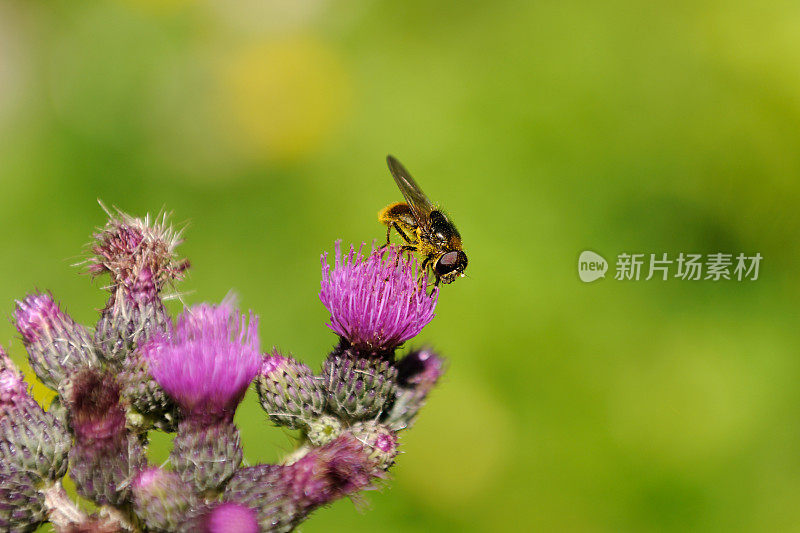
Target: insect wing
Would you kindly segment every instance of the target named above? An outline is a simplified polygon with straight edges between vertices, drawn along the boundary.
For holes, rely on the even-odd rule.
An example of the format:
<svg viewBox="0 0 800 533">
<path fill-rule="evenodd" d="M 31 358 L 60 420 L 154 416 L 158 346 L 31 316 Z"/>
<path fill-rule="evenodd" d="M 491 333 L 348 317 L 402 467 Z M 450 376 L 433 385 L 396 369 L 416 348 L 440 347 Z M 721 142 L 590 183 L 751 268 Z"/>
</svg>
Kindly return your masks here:
<svg viewBox="0 0 800 533">
<path fill-rule="evenodd" d="M 434 207 L 409 173 L 397 159 L 390 155 L 387 158 L 387 163 L 392 175 L 403 195 L 420 227 L 427 229 L 430 225 L 430 213 L 436 209 Z"/>
</svg>

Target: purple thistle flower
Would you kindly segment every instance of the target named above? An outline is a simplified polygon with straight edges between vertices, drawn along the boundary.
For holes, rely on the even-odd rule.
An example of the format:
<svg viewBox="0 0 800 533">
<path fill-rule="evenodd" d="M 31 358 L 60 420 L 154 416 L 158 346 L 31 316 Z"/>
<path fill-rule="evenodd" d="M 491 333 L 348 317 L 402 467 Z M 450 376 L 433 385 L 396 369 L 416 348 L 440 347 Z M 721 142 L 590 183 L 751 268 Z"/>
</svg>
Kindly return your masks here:
<svg viewBox="0 0 800 533">
<path fill-rule="evenodd" d="M 192 307 L 179 316 L 176 324 L 169 336 L 157 334 L 140 348 L 144 356 L 150 362 L 150 374 L 178 404 L 187 415 L 194 416 L 231 419 L 248 386 L 258 372 L 262 360 L 257 335 L 257 317 L 251 314 L 249 320 L 230 306 L 224 303 L 217 306 L 205 304 Z"/>
<path fill-rule="evenodd" d="M 331 315 L 328 327 L 359 349 L 373 351 L 389 351 L 417 335 L 433 318 L 438 296 L 438 287 L 431 295 L 427 295 L 427 282 L 424 278 L 420 287 L 417 282 L 417 272 L 415 260 L 410 261 L 399 255 L 397 250 L 391 247 L 380 250 L 373 249 L 368 256 L 362 255 L 363 243 L 357 253 L 352 245 L 349 254 L 342 257 L 339 240 L 335 244 L 335 261 L 332 269 L 327 263 L 327 252 L 322 255 L 322 276 L 320 298 Z"/>
<path fill-rule="evenodd" d="M 226 502 L 216 506 L 205 516 L 204 533 L 258 533 L 259 529 L 256 513 L 253 509 L 233 502 Z"/>
</svg>

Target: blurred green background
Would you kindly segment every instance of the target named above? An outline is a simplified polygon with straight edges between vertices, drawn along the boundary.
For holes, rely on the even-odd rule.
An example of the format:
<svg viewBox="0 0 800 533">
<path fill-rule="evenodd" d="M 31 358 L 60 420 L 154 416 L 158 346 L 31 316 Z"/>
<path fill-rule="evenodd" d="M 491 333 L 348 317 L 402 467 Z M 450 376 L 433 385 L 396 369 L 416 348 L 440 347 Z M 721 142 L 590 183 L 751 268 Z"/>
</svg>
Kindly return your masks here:
<svg viewBox="0 0 800 533">
<path fill-rule="evenodd" d="M 181 286 L 187 302 L 218 301 L 232 288 L 260 316 L 262 345 L 276 345 L 317 367 L 334 341 L 319 300 L 319 255 L 341 237 L 346 243 L 383 238 L 375 213 L 400 196 L 384 165 L 387 152 L 404 162 L 432 198 L 451 212 L 464 237 L 469 277 L 443 289 L 436 319 L 419 336 L 448 356 L 451 368 L 413 430 L 402 435 L 400 457 L 389 488 L 367 494 L 367 505 L 341 501 L 301 526 L 303 531 L 800 531 L 800 417 L 797 243 L 800 232 L 800 5 L 795 1 L 545 1 L 211 0 L 0 0 L 0 301 L 9 317 L 15 300 L 35 288 L 51 290 L 78 320 L 91 325 L 105 300 L 101 287 L 71 265 L 83 258 L 91 229 L 105 222 L 96 198 L 135 214 L 171 209 L 176 223 L 189 222 L 181 252 L 192 261 L 191 275 Z M 618 281 L 579 282 L 576 257 L 587 248 L 613 259 L 619 252 L 758 252 L 765 256 L 756 282 Z M 274 461 L 291 447 L 292 434 L 270 427 L 251 393 L 238 414 L 248 462 Z M 9 320 L 0 321 L 0 341 L 20 363 L 26 354 Z M 154 461 L 166 459 L 168 442 L 156 438 Z"/>
</svg>

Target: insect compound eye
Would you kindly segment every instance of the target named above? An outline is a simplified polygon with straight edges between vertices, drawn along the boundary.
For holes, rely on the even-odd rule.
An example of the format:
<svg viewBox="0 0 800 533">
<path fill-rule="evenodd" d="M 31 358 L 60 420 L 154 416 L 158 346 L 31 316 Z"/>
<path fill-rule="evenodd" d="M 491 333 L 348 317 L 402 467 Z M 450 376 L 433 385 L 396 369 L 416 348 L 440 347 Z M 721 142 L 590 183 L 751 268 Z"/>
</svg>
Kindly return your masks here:
<svg viewBox="0 0 800 533">
<path fill-rule="evenodd" d="M 459 255 L 462 252 L 452 251 L 444 254 L 440 257 L 435 266 L 435 270 L 437 274 L 442 275 L 449 273 L 456 269 L 460 265 Z"/>
</svg>

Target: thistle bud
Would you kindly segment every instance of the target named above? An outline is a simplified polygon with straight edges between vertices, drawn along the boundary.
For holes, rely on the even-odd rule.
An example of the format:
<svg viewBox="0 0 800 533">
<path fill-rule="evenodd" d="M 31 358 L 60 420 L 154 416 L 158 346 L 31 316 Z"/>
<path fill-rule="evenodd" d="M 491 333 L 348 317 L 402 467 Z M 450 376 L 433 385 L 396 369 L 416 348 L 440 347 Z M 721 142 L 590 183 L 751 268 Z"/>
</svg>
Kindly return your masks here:
<svg viewBox="0 0 800 533">
<path fill-rule="evenodd" d="M 84 327 L 74 322 L 58 305 L 49 294 L 39 293 L 32 293 L 21 301 L 17 301 L 14 319 L 28 352 L 30 364 L 41 382 L 56 391 L 59 384 L 69 373 L 86 366 L 99 366 L 98 358 L 90 336 Z"/>
<path fill-rule="evenodd" d="M 385 425 L 371 422 L 363 422 L 352 425 L 348 430 L 352 435 L 362 443 L 370 459 L 374 460 L 380 469 L 387 470 L 394 464 L 394 460 L 398 452 L 398 440 L 396 434 L 387 427 Z"/>
<path fill-rule="evenodd" d="M 211 423 L 202 420 L 188 419 L 179 423 L 170 458 L 170 462 L 183 481 L 193 484 L 197 491 L 216 489 L 225 483 L 240 466 L 243 456 L 239 431 L 232 422 L 224 420 Z"/>
<path fill-rule="evenodd" d="M 102 348 L 104 357 L 120 364 L 139 344 L 150 338 L 154 332 L 166 333 L 170 324 L 170 319 L 158 293 L 154 278 L 149 266 L 132 270 L 129 278 L 121 281 L 116 291 L 111 296 L 96 326 L 94 339 L 97 345 Z"/>
<path fill-rule="evenodd" d="M 398 373 L 395 400 L 391 408 L 384 416 L 382 421 L 395 431 L 411 427 L 420 409 L 424 405 L 428 395 L 445 371 L 445 363 L 443 359 L 430 349 L 413 350 L 397 363 Z"/>
<path fill-rule="evenodd" d="M 240 469 L 227 484 L 223 497 L 224 501 L 235 502 L 255 510 L 262 531 L 281 532 L 291 531 L 314 509 L 369 487 L 375 479 L 382 477 L 383 473 L 365 452 L 362 444 L 351 435 L 344 435 L 326 445 L 312 450 L 293 464 L 284 466 L 272 465 L 260 465 Z"/>
<path fill-rule="evenodd" d="M 0 473 L 0 531 L 15 532 L 33 532 L 45 520 L 46 516 L 44 505 L 44 495 L 37 489 L 38 478 L 33 474 L 25 471 L 12 468 L 1 468 Z"/>
<path fill-rule="evenodd" d="M 341 421 L 337 417 L 329 415 L 324 415 L 311 421 L 306 429 L 306 436 L 309 442 L 315 446 L 320 446 L 326 444 L 339 436 L 343 430 L 343 426 Z"/>
<path fill-rule="evenodd" d="M 313 421 L 321 416 L 325 407 L 325 392 L 318 379 L 307 365 L 288 357 L 275 353 L 273 355 L 265 357 L 256 381 L 256 388 L 263 408 L 275 424 L 286 426 L 291 429 L 308 428 Z"/>
<path fill-rule="evenodd" d="M 361 420 L 373 417 L 381 413 L 389 400 L 394 396 L 397 371 L 391 362 L 385 358 L 372 356 L 364 357 L 343 342 L 328 356 L 323 366 L 323 377 L 327 395 L 329 409 L 341 417 L 352 420 Z"/>
<path fill-rule="evenodd" d="M 120 379 L 122 386 L 121 394 L 132 408 L 134 412 L 140 415 L 132 425 L 146 429 L 154 427 L 163 431 L 174 432 L 177 426 L 178 414 L 177 404 L 168 396 L 164 390 L 152 377 L 149 370 L 150 361 L 136 352 L 127 362 Z"/>
<path fill-rule="evenodd" d="M 132 484 L 133 506 L 135 512 L 144 522 L 149 530 L 167 532 L 176 531 L 186 521 L 188 511 L 199 504 L 199 499 L 190 485 L 181 480 L 177 473 L 153 467 L 142 471 L 137 475 Z"/>
<path fill-rule="evenodd" d="M 14 364 L 5 352 L 0 346 L 0 418 L 4 417 L 8 410 L 13 410 L 20 402 L 27 402 L 32 399 L 28 392 L 28 388 L 21 373 Z"/>
<path fill-rule="evenodd" d="M 27 391 L 27 387 L 20 373 L 0 347 L 0 469 L 11 468 L 35 473 L 45 479 L 57 479 L 64 475 L 67 467 L 67 453 L 71 444 L 71 439 L 64 426 L 54 415 L 44 412 Z"/>
<path fill-rule="evenodd" d="M 130 434 L 126 428 L 126 414 L 120 402 L 120 387 L 112 375 L 92 369 L 87 369 L 76 374 L 71 378 L 65 393 L 76 443 L 70 451 L 70 475 L 74 481 L 79 494 L 100 504 L 118 505 L 127 500 L 130 492 L 130 478 L 147 464 L 142 444 L 137 436 Z"/>
</svg>

